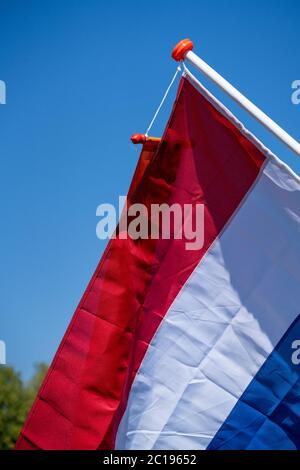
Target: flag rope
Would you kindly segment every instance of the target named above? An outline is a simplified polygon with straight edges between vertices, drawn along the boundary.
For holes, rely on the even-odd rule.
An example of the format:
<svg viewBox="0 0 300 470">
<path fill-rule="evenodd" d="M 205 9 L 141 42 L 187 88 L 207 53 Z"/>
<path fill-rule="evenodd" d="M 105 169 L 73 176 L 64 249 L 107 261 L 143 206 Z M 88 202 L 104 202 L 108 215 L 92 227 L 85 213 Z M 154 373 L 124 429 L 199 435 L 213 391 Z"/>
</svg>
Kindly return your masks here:
<svg viewBox="0 0 300 470">
<path fill-rule="evenodd" d="M 148 135 L 151 129 L 152 128 L 158 114 L 159 114 L 160 110 L 162 107 L 173 84 L 179 72 L 181 72 L 181 68 L 182 67 L 178 66 L 174 75 L 163 97 L 152 119 L 145 133 L 145 136 L 148 137 Z"/>
</svg>

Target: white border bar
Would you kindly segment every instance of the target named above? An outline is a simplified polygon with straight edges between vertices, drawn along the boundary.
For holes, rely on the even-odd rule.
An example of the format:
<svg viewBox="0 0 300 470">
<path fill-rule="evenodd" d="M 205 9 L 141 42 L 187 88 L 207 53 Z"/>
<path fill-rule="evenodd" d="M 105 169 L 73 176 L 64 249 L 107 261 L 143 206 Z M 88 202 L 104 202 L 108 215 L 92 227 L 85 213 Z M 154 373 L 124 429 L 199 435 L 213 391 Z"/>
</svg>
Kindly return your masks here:
<svg viewBox="0 0 300 470">
<path fill-rule="evenodd" d="M 193 52 L 189 50 L 185 55 L 184 59 L 196 67 L 201 72 L 210 79 L 221 89 L 238 103 L 241 107 L 245 109 L 262 124 L 299 156 L 300 156 L 300 144 L 260 109 L 248 99 L 211 67 Z"/>
</svg>

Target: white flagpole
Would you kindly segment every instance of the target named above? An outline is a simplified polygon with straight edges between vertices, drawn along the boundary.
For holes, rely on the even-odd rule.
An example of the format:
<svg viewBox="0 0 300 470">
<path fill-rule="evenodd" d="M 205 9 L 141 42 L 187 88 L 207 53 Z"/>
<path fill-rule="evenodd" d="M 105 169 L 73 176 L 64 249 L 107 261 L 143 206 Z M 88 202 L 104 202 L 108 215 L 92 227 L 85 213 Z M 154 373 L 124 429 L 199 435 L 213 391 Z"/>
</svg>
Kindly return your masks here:
<svg viewBox="0 0 300 470">
<path fill-rule="evenodd" d="M 227 94 L 237 102 L 240 106 L 246 110 L 262 124 L 299 156 L 300 156 L 300 143 L 298 142 L 276 123 L 267 115 L 233 86 L 210 66 L 193 52 L 192 53 L 193 43 L 188 39 L 184 39 L 177 44 L 173 50 L 172 56 L 176 61 L 180 61 L 184 60 L 187 61 L 193 65 L 201 72 L 210 79 Z"/>
</svg>

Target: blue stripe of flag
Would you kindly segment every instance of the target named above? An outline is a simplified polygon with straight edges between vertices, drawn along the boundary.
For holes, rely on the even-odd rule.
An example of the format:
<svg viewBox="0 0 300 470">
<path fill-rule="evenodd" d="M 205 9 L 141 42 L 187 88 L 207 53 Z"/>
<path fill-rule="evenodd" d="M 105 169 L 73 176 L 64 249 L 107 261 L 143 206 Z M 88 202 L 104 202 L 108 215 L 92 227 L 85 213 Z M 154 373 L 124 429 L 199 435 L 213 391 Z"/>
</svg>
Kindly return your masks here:
<svg viewBox="0 0 300 470">
<path fill-rule="evenodd" d="M 300 314 L 296 319 L 253 379 L 220 429 L 207 449 L 230 449 L 267 450 L 300 449 L 300 365 L 297 360 L 300 356 L 295 348 L 300 340 Z"/>
</svg>

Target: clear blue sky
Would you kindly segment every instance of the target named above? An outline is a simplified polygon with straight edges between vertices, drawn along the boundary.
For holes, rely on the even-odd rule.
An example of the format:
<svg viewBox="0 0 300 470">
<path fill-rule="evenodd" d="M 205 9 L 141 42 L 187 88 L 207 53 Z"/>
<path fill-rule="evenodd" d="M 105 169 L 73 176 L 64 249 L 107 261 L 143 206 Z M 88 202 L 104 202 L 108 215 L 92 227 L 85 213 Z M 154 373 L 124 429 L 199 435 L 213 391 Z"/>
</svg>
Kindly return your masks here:
<svg viewBox="0 0 300 470">
<path fill-rule="evenodd" d="M 0 106 L 1 204 L 0 288 L 1 315 L 0 338 L 6 341 L 8 362 L 13 365 L 28 379 L 35 361 L 50 361 L 100 257 L 106 243 L 98 241 L 95 234 L 97 219 L 95 213 L 97 205 L 103 202 L 116 202 L 118 196 L 126 193 L 138 156 L 138 148 L 129 143 L 131 133 L 145 130 L 176 67 L 170 56 L 171 49 L 181 38 L 190 37 L 195 42 L 195 51 L 206 60 L 299 140 L 300 107 L 291 104 L 291 82 L 300 78 L 299 56 L 300 32 L 300 5 L 298 0 L 224 1 L 157 1 L 43 0 L 0 0 L 0 78 L 7 83 L 7 105 Z M 299 174 L 300 162 L 293 154 L 210 84 L 209 88 L 261 139 Z M 163 129 L 174 94 L 174 90 L 156 125 L 154 133 L 158 136 Z"/>
</svg>

